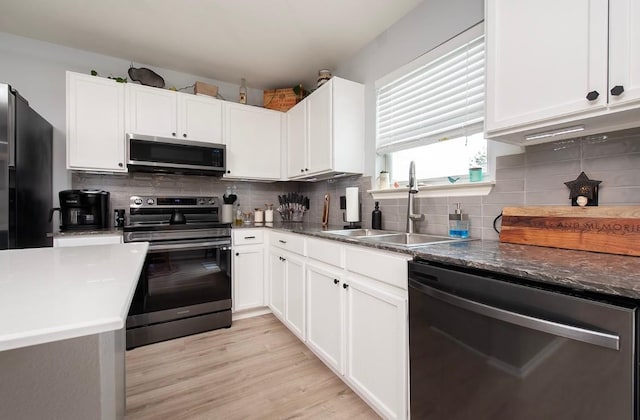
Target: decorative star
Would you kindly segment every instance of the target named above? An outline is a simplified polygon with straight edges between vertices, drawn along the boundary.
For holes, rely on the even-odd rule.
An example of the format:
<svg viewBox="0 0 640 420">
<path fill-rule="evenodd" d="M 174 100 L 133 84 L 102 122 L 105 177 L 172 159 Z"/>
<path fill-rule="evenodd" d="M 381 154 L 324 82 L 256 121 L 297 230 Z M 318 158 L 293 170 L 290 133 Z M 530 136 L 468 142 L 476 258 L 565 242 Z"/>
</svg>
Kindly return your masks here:
<svg viewBox="0 0 640 420">
<path fill-rule="evenodd" d="M 598 187 L 602 181 L 596 180 L 590 180 L 584 172 L 581 172 L 579 176 L 574 180 L 563 183 L 570 189 L 570 198 L 574 204 L 579 196 L 585 196 L 589 201 L 589 205 L 597 205 Z"/>
</svg>

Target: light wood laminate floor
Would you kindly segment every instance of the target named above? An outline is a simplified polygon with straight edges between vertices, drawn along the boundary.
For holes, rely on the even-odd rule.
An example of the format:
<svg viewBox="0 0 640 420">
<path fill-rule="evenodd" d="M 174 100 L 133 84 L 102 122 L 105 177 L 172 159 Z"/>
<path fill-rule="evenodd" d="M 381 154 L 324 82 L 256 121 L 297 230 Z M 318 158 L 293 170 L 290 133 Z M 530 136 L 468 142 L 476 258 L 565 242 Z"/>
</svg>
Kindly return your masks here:
<svg viewBox="0 0 640 420">
<path fill-rule="evenodd" d="M 253 318 L 235 321 L 232 327 L 155 344 L 128 351 L 126 355 L 127 372 L 127 419 L 283 419 L 302 418 L 325 419 L 375 419 L 380 418 L 304 345 L 273 316 L 269 314 Z"/>
</svg>

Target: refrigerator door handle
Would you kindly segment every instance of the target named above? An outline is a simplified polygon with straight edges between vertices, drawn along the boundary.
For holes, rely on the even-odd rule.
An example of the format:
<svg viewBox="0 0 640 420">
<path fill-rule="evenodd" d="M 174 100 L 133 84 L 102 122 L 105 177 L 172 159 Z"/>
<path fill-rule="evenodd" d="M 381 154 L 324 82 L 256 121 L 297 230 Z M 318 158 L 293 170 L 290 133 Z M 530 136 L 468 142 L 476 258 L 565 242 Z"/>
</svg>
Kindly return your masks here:
<svg viewBox="0 0 640 420">
<path fill-rule="evenodd" d="M 8 135 L 8 167 L 15 167 L 15 143 L 16 139 L 15 132 L 15 97 L 12 90 L 9 88 L 8 101 L 8 119 L 7 123 Z"/>
</svg>

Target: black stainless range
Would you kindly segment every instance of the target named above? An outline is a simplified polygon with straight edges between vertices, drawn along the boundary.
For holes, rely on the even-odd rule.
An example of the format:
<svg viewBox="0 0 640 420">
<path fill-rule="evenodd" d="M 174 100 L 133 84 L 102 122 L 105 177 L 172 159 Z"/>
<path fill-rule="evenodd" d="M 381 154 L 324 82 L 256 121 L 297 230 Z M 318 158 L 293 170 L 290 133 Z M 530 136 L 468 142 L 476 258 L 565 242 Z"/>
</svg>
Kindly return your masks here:
<svg viewBox="0 0 640 420">
<path fill-rule="evenodd" d="M 231 225 L 219 222 L 219 199 L 215 197 L 167 197 L 131 196 L 129 210 L 129 221 L 124 228 L 124 242 L 149 241 L 149 248 L 144 267 L 138 283 L 126 323 L 126 343 L 128 349 L 183 336 L 231 326 Z"/>
</svg>

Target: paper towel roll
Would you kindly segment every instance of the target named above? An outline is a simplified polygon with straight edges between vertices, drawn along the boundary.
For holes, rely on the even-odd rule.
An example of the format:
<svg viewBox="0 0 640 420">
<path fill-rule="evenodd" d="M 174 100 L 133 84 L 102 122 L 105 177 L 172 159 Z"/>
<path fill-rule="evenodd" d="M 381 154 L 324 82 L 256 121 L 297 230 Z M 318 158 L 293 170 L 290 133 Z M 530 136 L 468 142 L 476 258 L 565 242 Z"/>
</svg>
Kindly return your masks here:
<svg viewBox="0 0 640 420">
<path fill-rule="evenodd" d="M 359 191 L 358 187 L 347 187 L 346 190 L 346 222 L 359 222 Z"/>
</svg>

